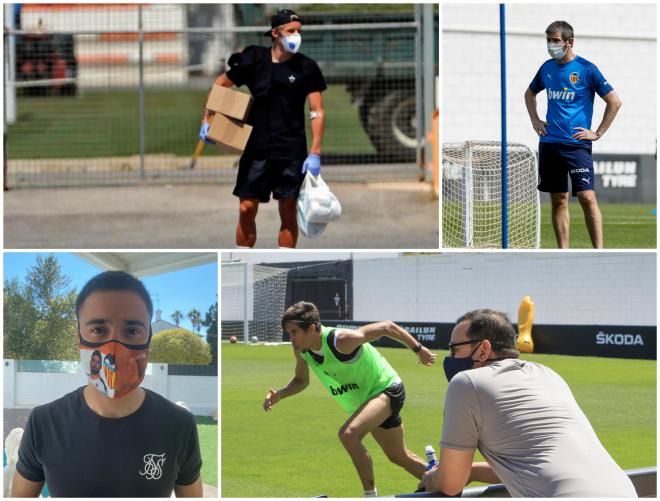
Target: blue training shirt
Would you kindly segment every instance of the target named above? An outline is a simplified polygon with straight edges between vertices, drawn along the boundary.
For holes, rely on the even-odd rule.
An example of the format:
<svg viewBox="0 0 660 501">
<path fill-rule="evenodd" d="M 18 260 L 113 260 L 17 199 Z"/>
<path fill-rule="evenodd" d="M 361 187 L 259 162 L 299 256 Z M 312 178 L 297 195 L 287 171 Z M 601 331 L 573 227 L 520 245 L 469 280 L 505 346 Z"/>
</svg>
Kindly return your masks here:
<svg viewBox="0 0 660 501">
<path fill-rule="evenodd" d="M 547 125 L 546 130 L 547 134 L 540 137 L 540 142 L 572 144 L 590 144 L 592 141 L 576 140 L 571 136 L 576 132 L 573 127 L 582 127 L 590 130 L 592 121 L 594 96 L 596 91 L 602 98 L 614 89 L 603 76 L 595 65 L 581 57 L 577 56 L 571 61 L 561 65 L 553 59 L 546 60 L 540 68 L 529 86 L 530 90 L 536 94 L 546 88 L 548 103 L 546 118 Z"/>
</svg>

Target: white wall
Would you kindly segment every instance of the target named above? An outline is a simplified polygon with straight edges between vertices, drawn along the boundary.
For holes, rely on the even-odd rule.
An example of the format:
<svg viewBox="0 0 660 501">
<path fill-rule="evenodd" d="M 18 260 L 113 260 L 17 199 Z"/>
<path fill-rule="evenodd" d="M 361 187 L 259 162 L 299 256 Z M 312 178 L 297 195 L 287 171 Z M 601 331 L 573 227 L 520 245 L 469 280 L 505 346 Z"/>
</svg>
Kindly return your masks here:
<svg viewBox="0 0 660 501">
<path fill-rule="evenodd" d="M 535 324 L 656 325 L 656 253 L 551 253 L 543 252 L 521 253 L 459 253 L 402 257 L 398 259 L 360 261 L 354 262 L 354 320 L 361 321 L 390 319 L 396 321 L 454 322 L 463 313 L 476 308 L 494 308 L 508 313 L 514 322 L 517 318 L 517 311 L 523 296 L 530 295 L 536 306 Z"/>
<path fill-rule="evenodd" d="M 531 127 L 524 103 L 523 94 L 542 63 L 548 59 L 544 30 L 554 20 L 565 20 L 574 27 L 576 53 L 595 64 L 613 86 L 624 104 L 607 134 L 594 145 L 594 153 L 623 153 L 654 154 L 656 147 L 656 4 L 616 4 L 600 3 L 578 4 L 510 4 L 506 6 L 507 28 L 507 108 L 509 141 L 523 142 L 537 149 L 538 138 Z M 443 141 L 462 141 L 468 139 L 500 140 L 499 8 L 497 3 L 485 4 L 443 4 L 442 9 L 443 41 L 442 58 L 443 106 L 441 112 L 443 119 Z M 601 120 L 604 109 L 603 102 L 596 94 L 592 127 L 595 131 Z M 546 97 L 545 92 L 538 94 L 539 116 L 545 117 Z M 486 30 L 492 33 L 477 33 Z"/>
<path fill-rule="evenodd" d="M 5 408 L 30 408 L 50 402 L 86 384 L 85 374 L 79 373 L 32 372 L 19 372 L 17 361 L 13 360 L 5 360 L 4 369 L 4 399 L 3 404 Z M 195 415 L 209 415 L 218 408 L 217 376 L 167 376 L 168 364 L 155 364 L 150 364 L 142 386 L 157 393 L 173 402 L 184 401 Z"/>
</svg>

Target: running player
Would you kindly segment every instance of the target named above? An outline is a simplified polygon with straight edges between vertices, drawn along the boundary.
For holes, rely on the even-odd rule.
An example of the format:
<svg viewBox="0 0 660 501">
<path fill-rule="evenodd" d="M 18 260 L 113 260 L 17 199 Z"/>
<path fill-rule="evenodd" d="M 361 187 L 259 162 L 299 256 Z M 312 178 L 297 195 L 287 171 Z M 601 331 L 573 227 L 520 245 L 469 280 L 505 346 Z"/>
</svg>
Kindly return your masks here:
<svg viewBox="0 0 660 501">
<path fill-rule="evenodd" d="M 355 330 L 329 328 L 321 325 L 319 311 L 313 303 L 299 302 L 287 309 L 282 319 L 282 328 L 289 334 L 296 362 L 295 375 L 284 388 L 279 390 L 269 389 L 263 404 L 264 411 L 268 411 L 279 401 L 302 391 L 308 386 L 310 367 L 337 403 L 351 415 L 339 430 L 339 438 L 352 460 L 363 486 L 365 496 L 376 496 L 377 492 L 370 454 L 361 441 L 370 432 L 390 460 L 420 480 L 425 471 L 426 463 L 407 448 L 404 439 L 404 430 L 400 414 L 405 398 L 405 388 L 399 376 L 387 361 L 370 343 L 385 335 L 409 347 L 424 365 L 432 365 L 437 356 L 423 346 L 409 333 L 393 322 L 387 321 L 367 325 Z"/>
<path fill-rule="evenodd" d="M 611 125 L 622 103 L 612 87 L 595 65 L 574 53 L 574 30 L 566 21 L 555 21 L 546 28 L 547 47 L 551 58 L 541 66 L 525 93 L 525 102 L 534 130 L 540 136 L 539 153 L 539 191 L 550 192 L 552 207 L 552 222 L 559 248 L 569 248 L 568 179 L 570 175 L 573 196 L 577 196 L 584 213 L 586 223 L 593 247 L 603 248 L 602 217 L 596 200 L 594 172 L 592 157 L 592 142 L 601 138 Z M 594 96 L 595 92 L 605 101 L 606 107 L 603 118 L 596 131 L 591 130 Z M 547 90 L 548 108 L 545 122 L 540 119 L 537 112 L 536 95 L 543 90 Z"/>
</svg>

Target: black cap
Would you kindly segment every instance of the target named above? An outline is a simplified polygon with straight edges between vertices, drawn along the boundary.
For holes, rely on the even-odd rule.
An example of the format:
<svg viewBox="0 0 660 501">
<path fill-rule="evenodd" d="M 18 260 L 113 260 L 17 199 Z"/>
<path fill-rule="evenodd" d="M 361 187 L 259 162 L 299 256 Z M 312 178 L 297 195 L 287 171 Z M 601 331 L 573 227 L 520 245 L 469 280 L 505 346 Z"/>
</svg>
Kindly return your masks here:
<svg viewBox="0 0 660 501">
<path fill-rule="evenodd" d="M 272 16 L 271 21 L 271 30 L 264 33 L 264 36 L 270 37 L 272 29 L 282 25 L 287 24 L 291 22 L 298 22 L 302 23 L 302 17 L 294 11 L 289 9 L 285 9 L 279 11 Z"/>
</svg>

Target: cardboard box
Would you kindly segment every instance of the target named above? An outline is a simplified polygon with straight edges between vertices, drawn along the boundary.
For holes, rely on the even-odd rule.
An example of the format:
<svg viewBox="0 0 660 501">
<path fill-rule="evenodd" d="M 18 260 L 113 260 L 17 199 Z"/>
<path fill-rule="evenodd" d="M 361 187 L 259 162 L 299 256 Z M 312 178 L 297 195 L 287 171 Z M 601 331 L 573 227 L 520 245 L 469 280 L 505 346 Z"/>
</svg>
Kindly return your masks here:
<svg viewBox="0 0 660 501">
<path fill-rule="evenodd" d="M 227 88 L 222 86 L 214 85 L 210 93 L 206 106 L 208 110 L 228 116 L 237 120 L 244 121 L 247 119 L 253 99 L 250 95 Z"/>
<path fill-rule="evenodd" d="M 242 122 L 219 113 L 217 113 L 213 118 L 208 132 L 207 137 L 232 150 L 239 153 L 243 152 L 252 131 L 253 127 Z"/>
</svg>

